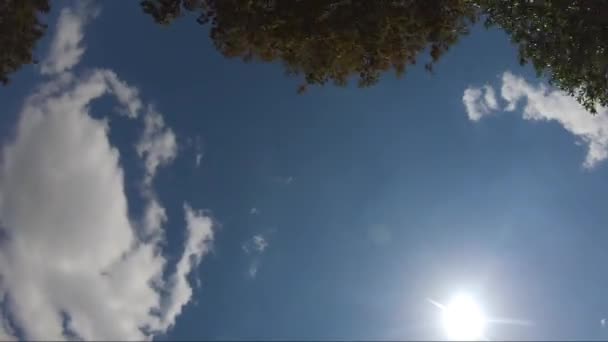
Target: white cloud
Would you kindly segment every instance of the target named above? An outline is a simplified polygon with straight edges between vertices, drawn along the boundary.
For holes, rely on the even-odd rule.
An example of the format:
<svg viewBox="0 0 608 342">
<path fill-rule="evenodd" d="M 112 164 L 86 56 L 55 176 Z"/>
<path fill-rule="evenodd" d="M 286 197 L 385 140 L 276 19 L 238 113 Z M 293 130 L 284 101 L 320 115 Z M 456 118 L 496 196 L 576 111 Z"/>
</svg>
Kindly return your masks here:
<svg viewBox="0 0 608 342">
<path fill-rule="evenodd" d="M 176 267 L 176 271 L 169 282 L 169 287 L 171 294 L 165 303 L 163 312 L 166 312 L 166 318 L 163 322 L 162 328 L 166 329 L 172 326 L 176 317 L 181 313 L 183 306 L 187 304 L 192 296 L 192 288 L 187 278 L 193 268 L 196 268 L 200 263 L 203 256 L 207 254 L 210 250 L 213 237 L 212 224 L 212 220 L 201 211 L 195 211 L 187 204 L 184 205 L 185 218 L 187 225 L 187 239 L 184 248 L 183 254 Z"/>
<path fill-rule="evenodd" d="M 112 93 L 116 96 L 117 100 L 125 107 L 120 111 L 131 118 L 137 117 L 142 106 L 142 103 L 139 97 L 139 93 L 136 87 L 131 87 L 124 82 L 119 79 L 113 72 L 107 76 L 107 80 L 111 88 Z"/>
<path fill-rule="evenodd" d="M 261 262 L 261 256 L 269 246 L 269 243 L 266 237 L 261 234 L 256 234 L 242 244 L 242 248 L 245 253 L 249 255 L 252 255 L 247 272 L 250 277 L 253 278 L 257 275 Z"/>
<path fill-rule="evenodd" d="M 243 243 L 242 247 L 243 251 L 248 254 L 251 253 L 263 253 L 268 246 L 269 244 L 266 238 L 261 234 L 256 234 L 250 239 Z"/>
<path fill-rule="evenodd" d="M 56 28 L 54 37 L 51 43 L 49 54 L 42 63 L 41 68 L 41 73 L 50 75 L 60 73 L 70 69 L 79 63 L 85 50 L 81 45 L 84 35 L 83 31 L 84 27 L 91 17 L 96 16 L 98 11 L 90 6 L 89 1 L 81 1 L 77 9 L 69 8 L 65 8 L 61 11 Z"/>
<path fill-rule="evenodd" d="M 259 214 L 259 209 L 255 207 L 252 207 L 249 212 L 251 216 L 252 215 L 256 215 Z"/>
<path fill-rule="evenodd" d="M 195 156 L 195 166 L 198 167 L 200 166 L 202 159 L 203 156 L 202 153 L 197 153 Z"/>
<path fill-rule="evenodd" d="M 24 340 L 63 340 L 73 337 L 89 340 L 144 340 L 169 329 L 193 295 L 187 276 L 196 267 L 209 249 L 212 240 L 211 219 L 185 205 L 185 213 L 188 232 L 183 254 L 173 275 L 164 275 L 167 259 L 161 252 L 167 215 L 150 186 L 151 181 L 144 184 L 145 211 L 141 219 L 128 216 L 128 200 L 125 193 L 123 170 L 119 162 L 119 152 L 109 141 L 109 125 L 107 119 L 94 119 L 89 112 L 92 103 L 101 96 L 109 94 L 132 114 L 141 106 L 138 91 L 120 80 L 111 70 L 92 70 L 82 78 L 69 72 L 63 72 L 38 88 L 25 102 L 20 114 L 13 139 L 5 143 L 1 151 L 0 184 L 0 340 L 15 338 L 12 324 Z M 50 58 L 47 67 L 58 72 L 64 71 L 77 63 L 83 51 L 76 47 L 82 38 L 82 23 L 74 10 L 66 9 L 61 14 L 57 35 L 69 33 L 67 38 L 54 40 L 70 48 L 60 49 L 52 47 L 51 56 L 62 50 L 65 56 Z M 158 158 L 154 168 L 147 176 L 151 178 L 159 165 L 165 165 L 171 160 L 165 152 L 154 152 L 156 144 L 152 142 L 144 159 L 147 169 L 151 158 Z M 174 134 L 153 113 L 153 135 Z M 138 227 L 144 227 L 142 236 L 137 235 Z M 145 121 L 144 137 L 150 123 Z M 65 50 L 76 49 L 68 54 Z"/>
<path fill-rule="evenodd" d="M 162 238 L 163 230 L 163 225 L 167 220 L 166 210 L 161 205 L 153 194 L 147 191 L 144 195 L 147 197 L 148 201 L 144 214 L 143 219 L 143 233 L 141 238 L 145 240 L 157 240 Z"/>
<path fill-rule="evenodd" d="M 255 278 L 257 274 L 259 267 L 259 259 L 253 259 L 251 262 L 247 271 L 248 275 L 252 278 Z"/>
<path fill-rule="evenodd" d="M 253 245 L 255 250 L 260 253 L 264 252 L 264 251 L 268 246 L 269 245 L 267 241 L 263 236 L 258 234 L 253 237 Z"/>
<path fill-rule="evenodd" d="M 170 162 L 174 159 L 177 153 L 177 146 L 176 137 L 172 129 L 166 127 L 162 115 L 150 106 L 144 118 L 144 130 L 140 140 L 136 146 L 137 153 L 145 160 L 146 175 L 145 182 L 149 183 L 155 175 L 157 168 Z"/>
<path fill-rule="evenodd" d="M 499 108 L 498 104 L 494 90 L 491 86 L 485 84 L 484 89 L 485 90 L 484 99 L 485 103 L 490 110 L 495 110 Z"/>
<path fill-rule="evenodd" d="M 198 168 L 201 164 L 203 156 L 204 158 L 204 153 L 202 145 L 202 140 L 200 136 L 196 136 L 195 138 L 190 141 L 193 145 L 195 152 L 195 167 Z"/>
<path fill-rule="evenodd" d="M 135 246 L 137 242 L 127 214 L 127 202 L 123 186 L 123 172 L 119 165 L 119 152 L 109 144 L 107 122 L 91 118 L 87 112 L 90 102 L 106 93 L 110 87 L 101 71 L 62 87 L 58 84 L 50 96 L 34 95 L 26 102 L 18 123 L 16 139 L 4 147 L 0 177 L 0 218 L 8 236 L 1 249 L 3 259 L 8 261 L 0 265 L 4 289 L 10 296 L 9 309 L 15 321 L 23 330 L 27 339 L 64 339 L 62 311 L 71 317 L 70 328 L 84 339 L 139 339 L 144 338 L 138 328 L 155 320 L 146 311 L 158 305 L 158 294 L 147 282 L 160 277 L 165 261 L 155 253 L 154 246 L 146 245 Z M 118 318 L 122 324 L 114 324 Z"/>
<path fill-rule="evenodd" d="M 490 114 L 492 110 L 498 109 L 498 105 L 493 88 L 487 85 L 482 88 L 470 87 L 466 89 L 462 99 L 466 109 L 469 119 L 473 121 L 478 121 L 484 116 Z"/>
<path fill-rule="evenodd" d="M 505 72 L 502 77 L 501 95 L 503 99 L 507 101 L 506 111 L 515 111 L 519 102 L 524 102 L 522 115 L 525 120 L 548 121 L 556 121 L 565 129 L 586 145 L 588 149 L 583 165 L 586 168 L 591 168 L 608 158 L 608 108 L 598 108 L 597 114 L 593 115 L 587 111 L 572 97 L 560 90 L 550 89 L 542 84 L 532 85 L 523 78 L 516 76 L 509 72 Z M 470 113 L 468 117 L 473 120 Z"/>
</svg>

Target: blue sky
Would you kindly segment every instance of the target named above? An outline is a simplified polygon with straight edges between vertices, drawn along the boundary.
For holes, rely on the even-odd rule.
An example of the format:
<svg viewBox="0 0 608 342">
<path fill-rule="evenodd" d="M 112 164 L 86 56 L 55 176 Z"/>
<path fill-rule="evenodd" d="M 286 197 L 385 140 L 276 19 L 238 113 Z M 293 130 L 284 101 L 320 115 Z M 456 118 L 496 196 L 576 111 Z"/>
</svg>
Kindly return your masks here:
<svg viewBox="0 0 608 342">
<path fill-rule="evenodd" d="M 608 339 L 602 320 L 608 315 L 606 260 L 608 124 L 608 110 L 593 117 L 568 97 L 541 84 L 530 68 L 517 65 L 516 50 L 501 31 L 476 28 L 440 61 L 434 76 L 415 66 L 400 80 L 389 74 L 374 88 L 313 88 L 304 95 L 296 95 L 297 80 L 284 76 L 281 66 L 227 60 L 214 50 L 205 30 L 189 17 L 162 28 L 141 13 L 137 2 L 103 2 L 88 6 L 62 0 L 53 4 L 48 34 L 38 46 L 41 65 L 24 67 L 0 93 L 2 148 L 0 187 L 1 256 L 0 261 L 1 337 L 62 339 L 66 337 L 136 339 L 444 339 L 439 310 L 428 299 L 444 303 L 460 291 L 473 295 L 490 317 L 516 320 L 526 324 L 489 324 L 485 332 L 489 339 Z"/>
</svg>

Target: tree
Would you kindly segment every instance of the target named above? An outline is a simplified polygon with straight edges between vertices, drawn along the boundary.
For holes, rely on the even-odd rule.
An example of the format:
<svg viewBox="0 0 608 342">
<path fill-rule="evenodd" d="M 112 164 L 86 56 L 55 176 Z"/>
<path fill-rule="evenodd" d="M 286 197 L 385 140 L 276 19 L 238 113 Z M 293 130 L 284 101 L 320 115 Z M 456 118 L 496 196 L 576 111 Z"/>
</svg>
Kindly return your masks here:
<svg viewBox="0 0 608 342">
<path fill-rule="evenodd" d="M 40 22 L 38 16 L 42 13 L 48 13 L 50 8 L 47 0 L 0 0 L 0 82 L 6 85 L 9 81 L 9 75 L 19 69 L 23 64 L 36 63 L 32 52 L 36 43 L 43 35 L 46 29 L 46 25 Z"/>
<path fill-rule="evenodd" d="M 510 35 L 513 42 L 518 45 L 520 64 L 531 63 L 539 76 L 547 75 L 551 84 L 565 91 L 576 98 L 589 112 L 596 113 L 595 105 L 608 106 L 608 2 L 587 0 L 515 0 L 511 1 L 493 0 L 478 0 L 479 4 L 487 15 L 486 26 L 499 25 Z"/>
<path fill-rule="evenodd" d="M 185 13 L 196 13 L 200 24 L 210 23 L 210 35 L 215 46 L 224 56 L 241 58 L 246 61 L 255 60 L 282 62 L 288 74 L 299 76 L 304 80 L 300 89 L 305 90 L 307 85 L 320 85 L 330 82 L 345 86 L 352 77 L 357 78 L 360 87 L 374 85 L 385 71 L 394 70 L 399 76 L 426 51 L 429 55 L 425 65 L 430 71 L 438 59 L 465 33 L 481 14 L 486 17 L 486 26 L 498 26 L 504 29 L 518 47 L 520 64 L 532 63 L 539 76 L 548 76 L 549 82 L 573 96 L 592 113 L 597 105 L 608 106 L 608 15 L 608 2 L 588 0 L 300 0 L 142 0 L 141 6 L 157 23 L 168 24 Z M 49 0 L 0 0 L 0 82 L 7 84 L 10 75 L 23 65 L 35 62 L 32 52 L 36 43 L 46 31 L 46 25 L 40 22 L 39 16 L 49 11 Z"/>
<path fill-rule="evenodd" d="M 186 12 L 198 13 L 198 23 L 211 23 L 211 37 L 217 49 L 226 57 L 239 57 L 244 60 L 281 61 L 289 75 L 301 75 L 305 81 L 299 90 L 304 90 L 307 85 L 321 85 L 331 81 L 338 85 L 346 85 L 351 76 L 357 77 L 359 86 L 363 87 L 375 84 L 383 72 L 393 69 L 399 76 L 405 72 L 407 65 L 415 64 L 420 53 L 428 49 L 430 57 L 426 66 L 428 70 L 463 34 L 468 32 L 469 24 L 476 19 L 476 8 L 467 0 L 373 0 L 146 0 L 141 2 L 143 10 L 152 16 L 157 23 L 168 24 Z"/>
</svg>

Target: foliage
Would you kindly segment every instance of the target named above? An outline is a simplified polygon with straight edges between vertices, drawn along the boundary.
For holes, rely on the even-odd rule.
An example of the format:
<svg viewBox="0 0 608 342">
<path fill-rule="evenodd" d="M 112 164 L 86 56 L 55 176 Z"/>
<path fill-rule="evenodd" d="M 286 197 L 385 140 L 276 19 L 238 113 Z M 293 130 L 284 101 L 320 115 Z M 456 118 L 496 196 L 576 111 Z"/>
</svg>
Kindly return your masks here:
<svg viewBox="0 0 608 342">
<path fill-rule="evenodd" d="M 407 65 L 416 63 L 418 55 L 426 49 L 431 56 L 426 66 L 430 70 L 434 62 L 467 31 L 470 22 L 475 20 L 476 12 L 468 0 L 373 0 L 158 0 L 144 0 L 141 7 L 159 23 L 168 24 L 183 12 L 197 12 L 200 24 L 211 23 L 211 37 L 217 49 L 226 57 L 239 57 L 244 60 L 281 61 L 289 75 L 303 75 L 305 82 L 301 90 L 307 85 L 321 85 L 330 81 L 338 85 L 346 85 L 351 76 L 358 77 L 358 85 L 364 87 L 377 83 L 382 72 L 393 69 L 399 75 L 405 72 Z"/>
<path fill-rule="evenodd" d="M 499 25 L 511 36 L 512 41 L 519 46 L 520 64 L 531 62 L 539 76 L 545 75 L 549 77 L 550 83 L 574 96 L 588 110 L 595 113 L 595 104 L 608 106 L 608 1 L 576 0 L 515 0 L 511 1 L 493 0 L 478 0 L 487 16 L 486 26 Z"/>
<path fill-rule="evenodd" d="M 351 78 L 356 77 L 360 87 L 374 85 L 385 71 L 394 70 L 399 76 L 426 51 L 429 55 L 425 68 L 431 70 L 434 64 L 458 39 L 482 13 L 486 19 L 486 26 L 498 26 L 504 29 L 518 47 L 521 64 L 532 63 L 539 76 L 547 75 L 550 83 L 572 95 L 590 111 L 595 112 L 596 105 L 608 106 L 608 15 L 608 2 L 586 0 L 296 0 L 142 0 L 141 6 L 157 23 L 168 24 L 188 12 L 196 13 L 200 24 L 210 24 L 210 35 L 217 49 L 225 56 L 253 60 L 280 62 L 284 64 L 286 73 L 303 77 L 302 91 L 309 85 L 320 85 L 330 82 L 345 86 Z M 39 16 L 49 11 L 49 0 L 0 0 L 0 82 L 7 84 L 10 75 L 23 65 L 35 62 L 32 52 L 36 43 L 46 31 L 46 25 L 40 22 Z"/>
<path fill-rule="evenodd" d="M 9 81 L 8 76 L 20 68 L 23 64 L 35 63 L 32 53 L 36 42 L 42 37 L 46 29 L 46 25 L 40 22 L 38 17 L 40 13 L 46 13 L 50 10 L 48 0 L 0 0 L 0 82 L 6 85 Z"/>
</svg>

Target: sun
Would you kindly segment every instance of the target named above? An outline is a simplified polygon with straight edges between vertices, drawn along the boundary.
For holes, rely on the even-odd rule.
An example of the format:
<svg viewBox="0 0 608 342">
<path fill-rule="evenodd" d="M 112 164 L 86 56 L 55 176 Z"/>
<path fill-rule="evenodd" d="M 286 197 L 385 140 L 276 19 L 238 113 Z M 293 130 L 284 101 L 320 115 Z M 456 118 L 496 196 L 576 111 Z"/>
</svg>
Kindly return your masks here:
<svg viewBox="0 0 608 342">
<path fill-rule="evenodd" d="M 478 340 L 483 339 L 484 332 L 486 323 L 486 319 L 480 306 L 470 295 L 465 294 L 461 294 L 456 296 L 446 305 L 442 307 L 442 323 L 448 338 L 451 340 Z"/>
</svg>

